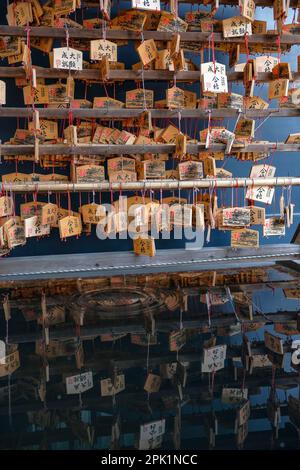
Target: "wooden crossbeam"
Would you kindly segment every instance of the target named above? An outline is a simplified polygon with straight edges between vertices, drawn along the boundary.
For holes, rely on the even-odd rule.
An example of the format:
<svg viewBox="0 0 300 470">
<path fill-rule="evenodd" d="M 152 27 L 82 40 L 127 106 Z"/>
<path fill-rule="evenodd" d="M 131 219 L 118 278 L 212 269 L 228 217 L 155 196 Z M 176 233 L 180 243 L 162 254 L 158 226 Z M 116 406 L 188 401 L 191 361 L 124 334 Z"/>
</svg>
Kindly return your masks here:
<svg viewBox="0 0 300 470">
<path fill-rule="evenodd" d="M 74 118 L 85 119 L 90 118 L 106 120 L 114 119 L 116 121 L 140 116 L 143 112 L 143 109 L 112 108 L 95 108 L 89 109 L 67 108 L 38 108 L 40 118 L 53 119 L 67 119 L 71 111 Z M 156 119 L 178 119 L 178 113 L 180 112 L 181 119 L 187 118 L 202 119 L 208 119 L 208 110 L 199 108 L 195 109 L 185 109 L 149 109 L 152 118 Z M 271 108 L 266 110 L 246 109 L 242 109 L 241 112 L 247 118 L 253 119 L 270 117 L 275 118 L 296 117 L 300 117 L 300 108 Z M 0 107 L 0 118 L 33 118 L 33 108 L 19 107 Z M 220 108 L 216 109 L 211 109 L 211 119 L 235 118 L 240 114 L 239 110 L 228 108 Z"/>
<path fill-rule="evenodd" d="M 52 79 L 66 79 L 70 75 L 76 79 L 83 80 L 102 81 L 100 74 L 99 69 L 89 69 L 87 68 L 80 71 L 68 71 L 51 68 L 40 67 L 33 65 L 36 71 L 37 78 Z M 164 70 L 144 70 L 144 80 L 147 81 L 169 81 L 174 80 L 175 75 L 177 81 L 186 82 L 200 81 L 200 71 L 180 71 L 176 72 Z M 123 81 L 127 80 L 142 81 L 142 70 L 110 70 L 107 81 Z M 0 78 L 25 78 L 25 71 L 23 67 L 19 66 L 14 66 L 10 67 L 4 66 L 0 66 Z M 243 81 L 243 72 L 228 72 L 227 77 L 228 81 L 233 82 Z M 272 79 L 272 73 L 258 73 L 256 77 L 256 82 L 270 82 Z M 300 72 L 292 72 L 292 81 L 297 81 L 300 77 Z"/>
<path fill-rule="evenodd" d="M 66 35 L 65 28 L 61 28 L 41 26 L 31 26 L 30 31 L 31 37 L 45 37 L 59 39 L 65 39 Z M 101 29 L 75 28 L 68 28 L 69 36 L 72 39 L 100 39 L 104 37 L 104 33 Z M 115 30 L 107 29 L 105 33 L 107 39 L 136 40 L 141 41 L 142 37 L 140 32 L 124 30 Z M 200 43 L 208 44 L 211 33 L 199 32 L 181 32 L 181 41 L 196 41 Z M 275 40 L 279 34 L 270 33 L 265 34 L 254 34 L 249 36 L 249 45 L 258 43 L 266 45 L 274 45 Z M 0 25 L 0 36 L 10 36 L 27 37 L 27 32 L 25 28 L 16 26 Z M 152 39 L 160 41 L 167 41 L 172 39 L 172 33 L 157 31 L 143 31 L 144 39 Z M 220 42 L 230 44 L 245 44 L 245 37 L 224 38 L 222 33 L 215 33 L 214 38 L 216 43 Z M 283 34 L 280 36 L 281 44 L 294 45 L 300 44 L 300 34 Z"/>
<path fill-rule="evenodd" d="M 148 145 L 134 145 L 98 144 L 80 144 L 75 146 L 63 144 L 41 144 L 39 147 L 39 155 L 93 155 L 91 154 L 104 155 L 138 154 L 153 153 L 157 154 L 166 153 L 170 154 L 175 152 L 175 144 L 160 144 L 155 143 Z M 282 142 L 258 142 L 260 141 L 239 146 L 237 145 L 232 147 L 232 152 L 273 152 L 277 151 L 284 152 L 300 152 L 300 144 L 286 144 Z M 5 144 L 0 146 L 0 152 L 2 156 L 25 155 L 30 155 L 34 154 L 34 145 L 14 145 Z M 207 150 L 205 143 L 198 142 L 194 144 L 187 144 L 187 153 L 196 154 L 203 150 L 218 151 L 225 151 L 226 147 L 225 144 L 211 144 Z"/>
<path fill-rule="evenodd" d="M 101 324 L 96 325 L 82 326 L 80 331 L 81 337 L 83 340 L 107 333 L 117 335 L 123 333 L 145 333 L 145 329 L 142 322 L 127 321 L 125 322 L 101 322 Z M 247 319 L 243 320 L 243 323 L 247 323 L 260 322 L 265 324 L 276 323 L 283 323 L 289 321 L 297 321 L 297 311 L 286 311 L 281 313 L 273 312 L 268 312 L 263 316 L 257 313 L 253 320 Z M 9 334 L 9 343 L 29 343 L 42 339 L 42 330 L 32 332 L 28 332 Z M 64 340 L 78 337 L 74 327 L 67 327 L 58 329 L 50 328 L 50 339 Z M 180 320 L 175 318 L 171 320 L 158 320 L 156 323 L 156 330 L 159 332 L 169 332 L 180 329 Z M 235 316 L 228 314 L 221 316 L 214 314 L 211 323 L 211 328 L 230 326 L 236 323 Z M 200 315 L 198 318 L 184 319 L 182 327 L 194 329 L 204 327 L 208 325 L 208 319 Z M 0 339 L 6 340 L 2 333 Z"/>
</svg>

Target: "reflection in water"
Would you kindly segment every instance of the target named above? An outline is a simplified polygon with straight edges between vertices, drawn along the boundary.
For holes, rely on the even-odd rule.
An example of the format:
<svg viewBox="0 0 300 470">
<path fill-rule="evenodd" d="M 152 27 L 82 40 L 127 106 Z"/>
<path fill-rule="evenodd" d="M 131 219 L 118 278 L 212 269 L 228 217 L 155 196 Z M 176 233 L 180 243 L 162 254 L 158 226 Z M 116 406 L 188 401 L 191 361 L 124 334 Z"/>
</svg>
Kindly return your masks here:
<svg viewBox="0 0 300 470">
<path fill-rule="evenodd" d="M 138 448 L 189 449 L 237 449 L 299 448 L 300 411 L 297 345 L 292 343 L 299 331 L 296 311 L 299 307 L 299 289 L 296 281 L 272 269 L 255 269 L 245 271 L 185 273 L 105 278 L 35 281 L 1 284 L 4 314 L 1 323 L 1 339 L 6 343 L 5 358 L 0 365 L 0 448 L 55 449 L 97 448 L 102 449 Z"/>
</svg>

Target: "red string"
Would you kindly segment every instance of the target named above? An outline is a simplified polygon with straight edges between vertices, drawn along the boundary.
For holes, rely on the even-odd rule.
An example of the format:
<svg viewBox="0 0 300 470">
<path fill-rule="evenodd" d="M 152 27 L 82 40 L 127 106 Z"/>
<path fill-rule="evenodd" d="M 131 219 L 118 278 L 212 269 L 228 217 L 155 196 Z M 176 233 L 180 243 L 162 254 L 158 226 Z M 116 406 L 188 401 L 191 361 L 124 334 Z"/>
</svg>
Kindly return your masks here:
<svg viewBox="0 0 300 470">
<path fill-rule="evenodd" d="M 214 69 L 214 75 L 216 72 L 216 67 L 215 62 L 216 64 L 215 57 L 215 53 L 214 36 L 214 32 L 212 32 L 211 37 L 211 44 L 212 54 L 212 58 Z"/>
<path fill-rule="evenodd" d="M 276 39 L 276 43 L 278 50 L 278 60 L 280 64 L 281 58 L 281 42 L 280 35 L 278 35 Z"/>
<path fill-rule="evenodd" d="M 249 50 L 249 34 L 247 31 L 245 34 L 245 44 L 246 52 L 247 64 L 249 61 L 249 55 L 250 57 Z"/>
</svg>

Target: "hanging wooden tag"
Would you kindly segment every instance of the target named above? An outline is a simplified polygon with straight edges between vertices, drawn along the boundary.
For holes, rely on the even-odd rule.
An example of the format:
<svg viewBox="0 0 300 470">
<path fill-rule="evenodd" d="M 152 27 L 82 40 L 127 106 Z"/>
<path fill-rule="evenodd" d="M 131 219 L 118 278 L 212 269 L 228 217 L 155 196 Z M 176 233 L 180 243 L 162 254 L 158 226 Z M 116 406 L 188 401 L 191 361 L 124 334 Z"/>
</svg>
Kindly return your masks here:
<svg viewBox="0 0 300 470">
<path fill-rule="evenodd" d="M 252 206 L 249 207 L 250 211 L 250 221 L 251 225 L 264 225 L 265 223 L 265 209 L 260 207 Z"/>
<path fill-rule="evenodd" d="M 10 26 L 25 26 L 33 21 L 32 7 L 31 3 L 23 1 L 18 3 L 14 2 L 7 6 L 7 21 Z"/>
<path fill-rule="evenodd" d="M 219 73 L 208 72 L 204 72 L 201 77 L 201 81 L 203 89 L 204 94 L 205 93 L 209 92 L 210 93 L 227 93 L 228 91 L 227 76 Z"/>
<path fill-rule="evenodd" d="M 231 208 L 224 208 L 222 211 L 222 224 L 225 226 L 229 226 L 244 227 L 250 225 L 250 209 L 241 207 L 235 207 Z"/>
<path fill-rule="evenodd" d="M 289 80 L 287 79 L 278 79 L 271 81 L 269 84 L 268 98 L 269 100 L 276 99 L 284 97 L 288 97 Z"/>
<path fill-rule="evenodd" d="M 77 369 L 81 369 L 84 365 L 84 351 L 82 342 L 81 342 L 76 351 L 75 354 L 76 365 Z"/>
<path fill-rule="evenodd" d="M 153 90 L 148 90 L 141 88 L 139 89 L 131 90 L 126 92 L 126 108 L 153 108 L 153 98 L 154 94 Z"/>
<path fill-rule="evenodd" d="M 90 183 L 97 183 L 104 180 L 105 179 L 104 166 L 100 165 L 90 164 L 86 164 L 88 165 L 84 165 L 76 166 L 75 171 L 75 179 L 77 183 L 81 183 L 85 182 Z"/>
<path fill-rule="evenodd" d="M 217 371 L 224 368 L 225 363 L 227 346 L 225 345 L 219 345 L 212 348 L 204 349 L 204 353 L 203 360 L 201 367 L 201 371 L 206 373 L 208 372 Z"/>
<path fill-rule="evenodd" d="M 160 364 L 160 375 L 162 379 L 172 379 L 176 372 L 177 366 L 177 362 L 171 362 L 173 363 Z"/>
<path fill-rule="evenodd" d="M 184 32 L 186 31 L 188 27 L 188 23 L 187 23 L 175 14 L 170 13 L 165 11 L 163 11 L 160 18 L 159 24 L 157 28 L 158 31 L 170 32 L 172 33 L 174 32 L 179 33 Z"/>
<path fill-rule="evenodd" d="M 170 57 L 172 58 L 179 54 L 180 50 L 180 34 L 176 33 L 174 34 L 173 34 L 172 38 L 169 44 Z"/>
<path fill-rule="evenodd" d="M 5 105 L 6 103 L 6 82 L 5 82 L 1 80 L 0 83 L 0 105 Z"/>
<path fill-rule="evenodd" d="M 181 71 L 185 70 L 186 66 L 186 62 L 185 60 L 184 53 L 183 49 L 179 49 L 181 50 L 172 58 L 174 69 L 174 71 Z"/>
<path fill-rule="evenodd" d="M 252 0 L 241 0 L 242 7 L 241 12 L 242 17 L 243 17 L 252 22 L 254 21 L 255 11 L 255 2 Z"/>
<path fill-rule="evenodd" d="M 165 70 L 174 71 L 174 66 L 173 61 L 170 55 L 170 51 L 168 49 L 165 49 L 157 51 L 157 56 L 155 60 L 155 69 L 158 70 Z"/>
<path fill-rule="evenodd" d="M 58 212 L 58 207 L 56 204 L 48 203 L 42 207 L 41 214 L 41 224 L 44 225 L 55 225 L 57 224 Z"/>
<path fill-rule="evenodd" d="M 172 351 L 179 351 L 186 343 L 186 331 L 183 329 L 180 330 L 171 332 L 169 336 L 169 350 Z"/>
<path fill-rule="evenodd" d="M 105 206 L 99 204 L 93 203 L 89 204 L 87 204 L 80 207 L 80 211 L 84 223 L 94 224 L 98 224 L 106 215 L 106 211 Z"/>
<path fill-rule="evenodd" d="M 131 0 L 132 6 L 132 8 L 135 8 L 145 10 L 149 10 L 160 11 L 160 0 Z"/>
<path fill-rule="evenodd" d="M 251 22 L 244 18 L 240 16 L 236 16 L 223 20 L 222 22 L 223 30 L 223 34 L 224 38 L 237 37 L 244 36 L 247 32 L 250 36 L 252 33 L 252 29 Z"/>
<path fill-rule="evenodd" d="M 157 58 L 157 48 L 155 43 L 153 39 L 151 39 L 143 41 L 137 49 L 137 51 L 144 66 L 148 64 Z"/>
<path fill-rule="evenodd" d="M 93 372 L 89 371 L 74 376 L 66 377 L 66 393 L 69 394 L 79 394 L 83 393 L 92 388 L 93 388 Z"/>
<path fill-rule="evenodd" d="M 154 375 L 156 374 L 149 373 L 146 380 L 144 387 L 145 388 L 143 389 L 149 393 L 155 393 L 159 391 L 161 384 L 161 377 L 158 375 Z"/>
<path fill-rule="evenodd" d="M 116 376 L 115 384 L 114 385 L 111 379 L 111 378 L 104 379 L 100 381 L 101 391 L 101 396 L 112 396 L 117 394 L 125 390 L 125 378 L 124 374 L 120 374 Z"/>
<path fill-rule="evenodd" d="M 5 359 L 4 364 L 0 363 L 0 378 L 5 377 L 12 374 L 20 367 L 20 364 L 19 351 L 17 350 L 12 353 L 6 356 L 5 355 Z"/>
<path fill-rule="evenodd" d="M 259 246 L 259 232 L 254 230 L 246 229 L 242 229 L 244 230 L 235 230 L 231 231 L 231 247 L 236 248 L 243 248 L 247 247 L 252 248 L 258 248 Z"/>
<path fill-rule="evenodd" d="M 140 431 L 138 449 L 141 450 L 145 450 L 154 449 L 160 447 L 162 443 L 165 432 L 166 424 L 164 419 L 157 421 L 153 421 L 149 423 L 144 424 L 140 426 Z"/>
<path fill-rule="evenodd" d="M 201 162 L 191 161 L 187 161 L 178 164 L 179 175 L 179 179 L 182 180 L 191 180 L 202 179 L 203 177 L 203 163 Z"/>
<path fill-rule="evenodd" d="M 77 236 L 81 234 L 82 230 L 81 222 L 79 218 L 75 216 L 68 216 L 61 219 L 60 219 L 58 223 L 59 227 L 60 238 L 64 239 L 65 238 L 72 236 Z"/>
<path fill-rule="evenodd" d="M 246 96 L 245 98 L 244 96 L 244 104 L 247 109 L 268 109 L 269 107 L 269 103 L 268 103 L 261 98 L 257 96 L 250 97 Z"/>
<path fill-rule="evenodd" d="M 178 135 L 177 133 L 176 139 L 175 146 L 176 144 L 175 151 L 175 156 L 179 157 L 180 158 L 185 156 L 187 152 L 187 136 L 181 133 L 179 133 Z"/>
<path fill-rule="evenodd" d="M 102 81 L 107 81 L 109 78 L 109 74 L 110 70 L 109 61 L 107 57 L 103 57 L 100 59 L 99 66 L 99 71 L 100 77 Z"/>
<path fill-rule="evenodd" d="M 111 62 L 117 62 L 117 44 L 107 40 L 102 39 L 100 40 L 92 40 L 90 44 L 90 59 L 93 60 L 100 60 L 105 57 Z"/>
<path fill-rule="evenodd" d="M 39 216 L 35 216 L 31 217 L 25 218 L 24 223 L 25 236 L 26 238 L 43 236 L 45 235 L 49 235 L 50 233 L 50 226 L 48 225 L 43 225 Z"/>
<path fill-rule="evenodd" d="M 285 236 L 285 222 L 284 218 L 276 217 L 271 217 L 273 218 L 269 218 L 265 219 L 265 222 L 263 228 L 263 236 L 267 237 L 270 236 Z"/>
<path fill-rule="evenodd" d="M 3 301 L 3 308 L 4 312 L 5 320 L 8 321 L 11 319 L 11 310 L 9 297 L 10 296 L 6 295 Z"/>
<path fill-rule="evenodd" d="M 23 87 L 24 103 L 25 105 L 40 104 L 49 104 L 50 101 L 49 96 L 49 91 L 48 86 L 44 85 L 36 85 L 38 86 L 34 89 L 34 93 L 32 97 L 32 90 L 31 86 L 27 86 Z"/>
<path fill-rule="evenodd" d="M 264 186 L 257 186 L 259 187 L 248 188 L 246 194 L 246 199 L 248 199 L 262 202 L 266 204 L 271 204 L 273 199 L 274 191 L 274 187 Z M 254 165 L 251 170 L 250 174 L 250 178 L 263 178 L 274 177 L 276 171 L 276 167 L 269 165 Z"/>
<path fill-rule="evenodd" d="M 13 214 L 13 200 L 11 197 L 5 196 L 1 196 L 0 199 L 0 217 L 3 217 L 8 216 Z"/>
</svg>

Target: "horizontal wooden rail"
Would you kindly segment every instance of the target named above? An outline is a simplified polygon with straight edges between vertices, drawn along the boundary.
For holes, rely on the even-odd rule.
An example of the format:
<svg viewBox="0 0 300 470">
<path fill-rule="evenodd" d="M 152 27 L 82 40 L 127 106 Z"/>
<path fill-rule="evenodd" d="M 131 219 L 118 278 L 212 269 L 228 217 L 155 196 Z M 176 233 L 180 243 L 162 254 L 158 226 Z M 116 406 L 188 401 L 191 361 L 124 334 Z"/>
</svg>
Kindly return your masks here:
<svg viewBox="0 0 300 470">
<path fill-rule="evenodd" d="M 51 119 L 64 119 L 68 118 L 71 111 L 74 118 L 86 119 L 90 118 L 101 119 L 105 120 L 110 119 L 119 120 L 136 117 L 143 113 L 143 109 L 115 108 L 108 107 L 104 108 L 79 109 L 77 108 L 38 108 L 40 118 Z M 177 119 L 180 111 L 180 118 L 208 119 L 208 109 L 196 108 L 198 109 L 177 108 L 179 109 L 150 109 L 152 118 L 171 119 Z M 300 108 L 271 108 L 263 110 L 259 109 L 248 109 L 242 108 L 241 111 L 245 117 L 253 119 L 271 117 L 283 118 L 288 117 L 292 118 L 300 116 Z M 31 107 L 0 107 L 0 118 L 33 118 L 33 111 Z M 239 114 L 239 110 L 230 108 L 211 109 L 211 118 L 215 119 L 230 118 L 236 118 Z"/>
<path fill-rule="evenodd" d="M 120 183 L 112 183 L 105 181 L 98 183 L 67 183 L 53 182 L 49 183 L 45 182 L 23 183 L 0 183 L 1 190 L 8 190 L 14 192 L 32 192 L 36 191 L 41 192 L 59 192 L 78 191 L 82 192 L 87 191 L 102 191 L 117 190 L 127 191 L 155 189 L 158 190 L 162 189 L 167 190 L 187 189 L 198 188 L 224 188 L 256 186 L 300 186 L 300 177 L 279 177 L 275 178 L 252 178 L 206 179 L 185 181 L 171 180 L 154 180 Z"/>
<path fill-rule="evenodd" d="M 39 146 L 39 155 L 108 155 L 106 156 L 127 154 L 128 155 L 152 153 L 154 154 L 167 153 L 172 154 L 175 150 L 175 144 L 132 145 L 86 144 L 81 144 L 76 146 L 72 146 L 63 144 L 43 144 Z M 270 151 L 295 152 L 300 152 L 300 144 L 290 144 L 271 142 L 253 142 L 243 147 L 237 146 L 232 148 L 232 152 L 266 152 Z M 6 145 L 0 145 L 0 155 L 4 156 L 7 155 L 32 155 L 34 152 L 34 145 Z M 187 144 L 187 153 L 194 154 L 206 150 L 205 143 Z M 209 146 L 209 151 L 225 151 L 225 144 L 213 144 Z"/>
<path fill-rule="evenodd" d="M 66 33 L 64 28 L 49 27 L 43 26 L 31 26 L 30 31 L 31 37 L 48 37 L 58 39 L 62 39 L 66 38 Z M 102 29 L 74 28 L 68 28 L 70 39 L 99 39 L 103 38 L 103 33 Z M 141 41 L 141 33 L 139 32 L 124 30 L 116 30 L 106 29 L 106 39 L 136 40 Z M 211 33 L 201 32 L 181 32 L 181 41 L 196 41 L 200 43 L 208 43 Z M 275 38 L 279 35 L 272 33 L 265 34 L 254 34 L 249 36 L 249 44 L 253 44 L 260 43 L 266 45 L 274 45 Z M 27 33 L 24 27 L 0 25 L 0 36 L 15 36 L 26 37 Z M 160 41 L 170 40 L 172 37 L 172 33 L 159 31 L 144 31 L 144 39 L 152 39 Z M 221 42 L 231 44 L 240 44 L 245 42 L 245 37 L 224 38 L 222 33 L 215 33 L 214 38 L 216 43 Z M 281 44 L 294 45 L 300 44 L 300 34 L 281 34 Z"/>
<path fill-rule="evenodd" d="M 35 66 L 37 78 L 52 79 L 65 79 L 71 74 L 74 79 L 84 80 L 101 81 L 100 73 L 98 69 L 85 69 L 75 72 L 50 68 Z M 200 80 L 200 71 L 180 71 L 175 74 L 174 72 L 165 70 L 144 70 L 144 81 L 169 81 L 174 79 L 175 75 L 177 81 L 186 82 L 192 82 Z M 142 70 L 110 70 L 109 74 L 108 81 L 123 81 L 127 80 L 142 81 Z M 0 78 L 25 78 L 25 71 L 23 67 L 10 67 L 4 66 L 0 68 Z M 228 72 L 227 76 L 228 82 L 237 82 L 243 80 L 243 72 Z M 272 73 L 258 73 L 256 77 L 256 82 L 270 82 L 272 79 Z M 292 72 L 293 77 L 292 81 L 296 81 L 300 79 L 300 72 Z"/>
</svg>

